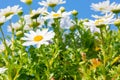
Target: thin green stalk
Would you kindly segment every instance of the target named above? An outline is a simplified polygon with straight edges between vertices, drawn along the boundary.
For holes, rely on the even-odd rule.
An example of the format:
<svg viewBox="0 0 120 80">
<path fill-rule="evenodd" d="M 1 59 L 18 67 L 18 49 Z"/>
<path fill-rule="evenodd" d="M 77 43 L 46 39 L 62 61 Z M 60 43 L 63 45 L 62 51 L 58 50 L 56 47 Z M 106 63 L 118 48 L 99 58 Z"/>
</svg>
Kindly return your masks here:
<svg viewBox="0 0 120 80">
<path fill-rule="evenodd" d="M 1 26 L 0 25 L 0 30 L 2 35 L 3 43 L 6 49 L 6 57 L 8 54 L 8 47 L 6 43 L 5 36 Z"/>
</svg>

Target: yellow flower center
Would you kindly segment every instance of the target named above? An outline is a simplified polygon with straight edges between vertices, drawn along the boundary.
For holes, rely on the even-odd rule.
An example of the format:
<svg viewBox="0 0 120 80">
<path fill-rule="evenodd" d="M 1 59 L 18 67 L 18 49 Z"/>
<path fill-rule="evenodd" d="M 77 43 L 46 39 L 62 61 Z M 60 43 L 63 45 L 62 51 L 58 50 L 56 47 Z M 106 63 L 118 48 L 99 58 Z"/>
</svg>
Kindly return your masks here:
<svg viewBox="0 0 120 80">
<path fill-rule="evenodd" d="M 34 37 L 34 41 L 37 42 L 41 41 L 43 38 L 43 36 L 39 35 L 38 35 Z"/>
<path fill-rule="evenodd" d="M 97 19 L 99 20 L 95 20 L 95 25 L 100 25 L 105 21 L 102 19 Z"/>
<path fill-rule="evenodd" d="M 53 3 L 49 3 L 48 6 L 53 7 L 54 7 L 58 4 Z"/>
<path fill-rule="evenodd" d="M 61 14 L 55 13 L 52 15 L 55 19 L 56 18 L 61 17 Z"/>
<path fill-rule="evenodd" d="M 101 8 L 98 9 L 101 10 L 101 11 L 105 9 L 101 7 Z"/>
<path fill-rule="evenodd" d="M 32 2 L 32 0 L 26 0 L 26 2 L 25 0 L 26 4 L 30 5 Z"/>
</svg>

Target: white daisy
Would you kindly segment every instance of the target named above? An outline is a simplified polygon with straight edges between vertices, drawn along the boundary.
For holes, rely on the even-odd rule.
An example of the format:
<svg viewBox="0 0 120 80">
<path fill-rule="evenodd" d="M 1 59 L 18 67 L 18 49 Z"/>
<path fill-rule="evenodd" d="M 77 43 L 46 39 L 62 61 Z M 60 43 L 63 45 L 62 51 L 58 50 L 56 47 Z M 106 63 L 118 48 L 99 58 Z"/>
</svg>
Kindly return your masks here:
<svg viewBox="0 0 120 80">
<path fill-rule="evenodd" d="M 61 0 L 48 0 L 46 1 L 42 1 L 38 3 L 41 5 L 46 7 L 50 6 L 48 7 L 55 7 L 57 5 L 65 3 L 65 1 Z"/>
<path fill-rule="evenodd" d="M 36 10 L 32 10 L 30 14 L 30 17 L 33 19 L 37 18 L 41 13 L 43 16 L 46 12 L 47 14 L 47 10 L 44 6 L 43 8 L 39 8 Z"/>
<path fill-rule="evenodd" d="M 1 68 L 0 69 L 0 74 L 2 74 L 8 69 L 4 67 L 3 67 Z"/>
<path fill-rule="evenodd" d="M 47 16 L 45 16 L 45 19 L 49 19 L 58 18 L 68 17 L 67 16 L 71 15 L 71 12 L 61 12 L 59 9 L 57 12 L 53 12 L 53 10 L 50 14 L 49 12 Z"/>
<path fill-rule="evenodd" d="M 120 13 L 120 4 L 118 4 L 114 2 L 110 5 L 110 8 L 111 12 L 116 13 Z"/>
<path fill-rule="evenodd" d="M 8 7 L 4 9 L 0 9 L 0 16 L 5 16 L 6 18 L 6 20 L 8 20 L 12 18 L 12 16 L 20 12 L 22 8 L 19 8 L 19 5 L 16 5 L 12 7 L 8 6 Z"/>
<path fill-rule="evenodd" d="M 112 13 L 106 13 L 105 15 L 101 16 L 96 15 L 92 15 L 92 17 L 97 19 L 104 18 L 110 18 L 111 19 L 116 15 Z"/>
<path fill-rule="evenodd" d="M 20 0 L 20 1 L 25 3 L 29 5 L 32 3 L 32 0 Z"/>
<path fill-rule="evenodd" d="M 115 23 L 114 22 L 114 21 L 113 17 L 110 17 L 106 18 L 101 18 L 94 20 L 89 20 L 88 22 L 84 22 L 84 25 L 88 27 L 89 29 L 90 27 L 91 32 L 95 32 L 95 31 L 99 32 L 99 29 L 97 28 L 103 27 L 107 25 Z"/>
<path fill-rule="evenodd" d="M 102 11 L 100 12 L 105 13 L 110 12 L 110 1 L 108 0 L 105 1 L 97 3 L 92 3 L 92 4 L 91 6 L 92 10 L 98 11 Z"/>
<path fill-rule="evenodd" d="M 34 27 L 40 27 L 44 25 L 44 20 L 45 22 L 44 18 L 40 17 L 39 17 L 36 19 L 31 19 L 30 15 L 26 15 L 24 16 L 25 24 L 24 28 L 26 28 L 23 30 L 29 30 L 33 28 Z"/>
<path fill-rule="evenodd" d="M 91 29 L 89 30 L 93 33 L 96 32 L 100 32 L 100 29 L 98 28 L 94 25 L 92 25 L 91 21 L 89 22 L 84 22 L 84 27 L 87 29 Z M 90 23 L 90 24 L 89 25 L 89 23 Z"/>
<path fill-rule="evenodd" d="M 12 30 L 13 28 L 15 32 L 23 27 L 22 26 L 20 23 L 16 22 L 17 23 L 11 23 L 10 27 L 9 25 L 8 28 L 8 32 L 12 32 Z"/>
<path fill-rule="evenodd" d="M 64 29 L 68 29 L 74 25 L 72 19 L 69 18 L 71 17 L 65 17 L 61 19 L 60 22 L 60 27 Z"/>
<path fill-rule="evenodd" d="M 93 20 L 89 20 L 89 22 L 85 22 L 84 24 L 90 26 L 102 27 L 104 25 L 113 24 L 114 20 L 115 19 L 107 18 L 101 18 L 99 19 Z"/>
<path fill-rule="evenodd" d="M 50 42 L 53 37 L 54 39 L 54 34 L 55 36 L 54 32 L 50 31 L 48 33 L 48 29 L 43 29 L 41 32 L 38 28 L 36 31 L 36 32 L 31 30 L 29 33 L 24 33 L 25 37 L 21 38 L 21 39 L 26 41 L 24 42 L 23 45 L 24 46 L 36 45 L 38 49 L 42 44 L 47 44 L 45 45 L 49 44 L 49 40 Z"/>
</svg>

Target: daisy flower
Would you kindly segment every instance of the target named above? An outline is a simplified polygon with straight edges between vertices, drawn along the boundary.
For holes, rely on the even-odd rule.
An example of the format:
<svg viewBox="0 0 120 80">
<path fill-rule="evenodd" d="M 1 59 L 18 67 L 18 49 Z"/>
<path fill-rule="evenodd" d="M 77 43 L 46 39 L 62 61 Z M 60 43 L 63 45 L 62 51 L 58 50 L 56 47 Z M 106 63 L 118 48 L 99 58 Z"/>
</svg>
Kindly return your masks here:
<svg viewBox="0 0 120 80">
<path fill-rule="evenodd" d="M 8 6 L 8 7 L 4 9 L 0 9 L 0 16 L 5 16 L 6 20 L 8 20 L 12 18 L 12 16 L 22 11 L 20 10 L 23 8 L 19 8 L 19 5 L 16 5 L 12 7 Z"/>
<path fill-rule="evenodd" d="M 8 69 L 4 67 L 3 67 L 1 68 L 0 69 L 0 74 L 2 74 Z"/>
<path fill-rule="evenodd" d="M 20 0 L 20 1 L 29 5 L 32 3 L 32 0 Z"/>
<path fill-rule="evenodd" d="M 43 14 L 47 13 L 47 10 L 44 6 L 43 8 L 39 8 L 36 10 L 32 10 L 30 14 L 30 17 L 33 19 L 37 18 L 37 16 L 38 18 L 40 14 L 45 15 Z"/>
<path fill-rule="evenodd" d="M 45 19 L 50 19 L 61 18 L 66 17 L 72 14 L 70 13 L 72 12 L 61 12 L 59 9 L 57 12 L 53 12 L 53 10 L 50 14 L 49 12 L 47 16 L 45 16 Z"/>
<path fill-rule="evenodd" d="M 89 30 L 93 33 L 98 32 L 100 32 L 100 29 L 95 26 L 91 25 L 92 24 L 88 25 L 89 23 L 88 22 L 84 22 L 84 27 L 87 29 L 91 29 Z"/>
<path fill-rule="evenodd" d="M 74 25 L 72 19 L 69 18 L 71 17 L 65 17 L 61 19 L 60 22 L 60 27 L 64 29 L 68 29 Z"/>
<path fill-rule="evenodd" d="M 36 31 L 32 31 L 32 30 L 28 32 L 30 33 L 24 33 L 25 37 L 20 38 L 26 42 L 23 43 L 23 47 L 24 46 L 36 45 L 38 49 L 42 44 L 47 44 L 45 45 L 49 44 L 49 40 L 50 42 L 53 37 L 54 39 L 54 34 L 55 36 L 54 32 L 50 31 L 48 33 L 48 29 L 43 29 L 42 31 L 38 29 Z"/>
<path fill-rule="evenodd" d="M 120 13 L 120 4 L 116 4 L 114 1 L 110 6 L 110 8 L 111 12 L 116 13 Z"/>
<path fill-rule="evenodd" d="M 29 30 L 33 28 L 34 27 L 42 27 L 44 24 L 44 20 L 45 22 L 44 18 L 40 17 L 39 17 L 36 19 L 31 19 L 30 15 L 26 15 L 24 16 L 25 24 L 25 28 L 24 26 L 25 29 L 24 30 Z M 28 28 L 29 29 L 27 29 L 27 28 Z"/>
<path fill-rule="evenodd" d="M 101 16 L 96 15 L 92 15 L 92 17 L 97 19 L 104 18 L 111 18 L 111 19 L 116 15 L 112 13 L 106 13 L 105 15 Z"/>
<path fill-rule="evenodd" d="M 113 24 L 114 20 L 113 17 L 104 18 L 103 16 L 103 18 L 99 18 L 95 20 L 90 20 L 87 22 L 82 23 L 86 26 L 84 27 L 86 27 L 92 31 L 90 32 L 100 32 L 99 28 L 104 27 L 107 25 L 112 24 Z"/>
<path fill-rule="evenodd" d="M 55 7 L 57 5 L 65 3 L 65 1 L 61 0 L 49 0 L 45 1 L 39 2 L 40 5 L 47 7 L 49 6 L 50 7 Z"/>
<path fill-rule="evenodd" d="M 92 10 L 97 11 L 102 11 L 100 12 L 105 13 L 110 12 L 110 1 L 108 0 L 105 1 L 97 3 L 92 3 L 92 4 L 91 6 Z"/>
<path fill-rule="evenodd" d="M 22 28 L 21 23 L 20 25 L 17 21 L 16 23 L 11 23 L 10 27 L 9 25 L 8 28 L 8 32 L 12 32 L 12 30 L 13 28 L 15 32 L 20 29 Z"/>
<path fill-rule="evenodd" d="M 114 20 L 113 17 L 115 16 L 108 16 L 110 15 L 103 17 L 98 17 L 98 19 L 94 20 L 89 20 L 89 22 L 85 22 L 84 24 L 90 26 L 94 26 L 99 27 L 104 26 L 109 24 L 113 24 Z"/>
</svg>

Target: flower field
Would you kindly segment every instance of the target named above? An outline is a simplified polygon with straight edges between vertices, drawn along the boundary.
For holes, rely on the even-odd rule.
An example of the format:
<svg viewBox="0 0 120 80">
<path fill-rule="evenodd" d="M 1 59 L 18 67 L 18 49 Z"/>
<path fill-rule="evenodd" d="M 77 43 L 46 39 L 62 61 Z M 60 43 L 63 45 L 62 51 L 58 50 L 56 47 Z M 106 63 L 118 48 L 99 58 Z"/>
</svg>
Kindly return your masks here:
<svg viewBox="0 0 120 80">
<path fill-rule="evenodd" d="M 38 5 L 42 6 L 32 10 L 31 5 L 34 0 L 21 0 L 21 2 L 29 8 L 29 14 L 25 14 L 23 8 L 18 5 L 13 6 L 9 6 L 0 10 L 0 35 L 1 33 L 0 40 L 0 80 L 120 80 L 120 3 L 112 2 L 109 0 L 104 0 L 97 3 L 93 3 L 90 5 L 91 9 L 99 14 L 92 15 L 93 20 L 89 19 L 79 19 L 78 14 L 80 13 L 76 10 L 68 11 L 63 7 L 59 5 L 64 4 L 68 1 L 62 0 L 39 0 Z M 19 18 L 16 22 L 11 22 L 15 15 Z M 3 29 L 4 26 L 7 26 L 7 29 L 6 29 L 9 34 L 7 36 Z M 117 29 L 112 29 L 111 27 L 115 27 Z M 5 23 L 9 23 L 8 25 Z"/>
</svg>

